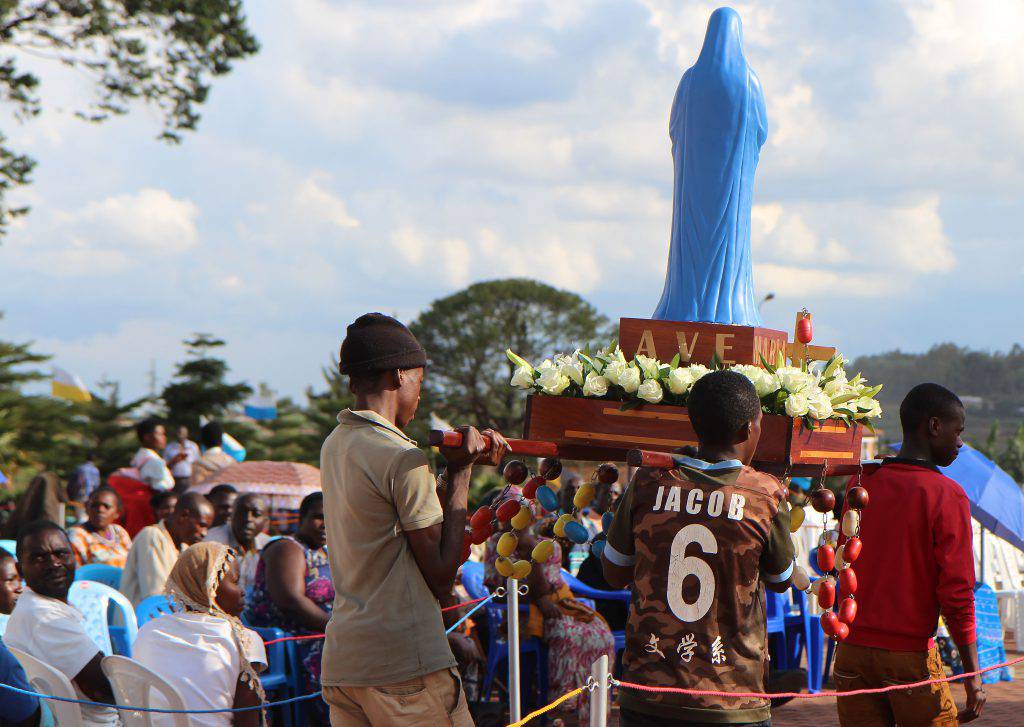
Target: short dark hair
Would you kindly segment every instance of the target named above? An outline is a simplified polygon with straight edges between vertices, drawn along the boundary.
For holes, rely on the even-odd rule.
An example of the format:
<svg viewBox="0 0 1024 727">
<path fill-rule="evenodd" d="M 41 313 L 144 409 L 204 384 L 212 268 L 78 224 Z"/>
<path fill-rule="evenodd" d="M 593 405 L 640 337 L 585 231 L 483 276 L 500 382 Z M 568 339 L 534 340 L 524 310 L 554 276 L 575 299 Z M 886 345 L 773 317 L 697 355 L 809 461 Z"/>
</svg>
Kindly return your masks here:
<svg viewBox="0 0 1024 727">
<path fill-rule="evenodd" d="M 299 511 L 299 519 L 302 520 L 314 506 L 323 504 L 323 491 L 314 491 L 303 498 L 300 504 Z"/>
<path fill-rule="evenodd" d="M 900 420 L 904 432 L 913 432 L 923 423 L 933 417 L 939 417 L 943 418 L 954 415 L 957 411 L 963 409 L 963 404 L 957 395 L 950 390 L 938 384 L 932 383 L 923 383 L 913 387 L 907 394 L 900 405 Z"/>
<path fill-rule="evenodd" d="M 109 485 L 100 485 L 93 490 L 89 495 L 89 499 L 99 494 L 110 494 L 115 498 L 119 510 L 123 511 L 124 509 L 122 498 L 117 490 L 113 487 Z"/>
<path fill-rule="evenodd" d="M 238 490 L 233 485 L 224 483 L 213 486 L 207 494 L 207 498 L 212 501 L 216 498 L 226 495 L 233 494 L 237 494 Z"/>
<path fill-rule="evenodd" d="M 185 492 L 180 495 L 173 512 L 176 515 L 187 512 L 198 515 L 204 504 L 213 509 L 212 503 L 202 494 L 194 492 Z"/>
<path fill-rule="evenodd" d="M 204 448 L 218 447 L 222 446 L 224 433 L 222 425 L 216 421 L 211 421 L 202 426 L 200 433 L 200 438 Z"/>
<path fill-rule="evenodd" d="M 25 547 L 25 541 L 29 538 L 43 532 L 52 531 L 58 531 L 67 539 L 67 532 L 57 524 L 49 520 L 42 519 L 29 522 L 18 531 L 16 543 L 16 554 L 19 560 L 23 559 Z"/>
<path fill-rule="evenodd" d="M 156 428 L 163 425 L 163 423 L 159 418 L 151 417 L 143 420 L 136 424 L 135 431 L 138 439 L 141 443 L 145 437 L 155 432 Z"/>
<path fill-rule="evenodd" d="M 172 498 L 178 499 L 178 493 L 169 490 L 169 491 L 160 492 L 153 495 L 150 500 L 151 509 L 158 509 L 167 499 Z"/>
<path fill-rule="evenodd" d="M 703 443 L 726 444 L 744 424 L 755 419 L 762 406 L 753 384 L 748 378 L 738 372 L 723 370 L 707 373 L 694 384 L 687 400 L 687 407 L 690 419 L 699 440 Z"/>
</svg>

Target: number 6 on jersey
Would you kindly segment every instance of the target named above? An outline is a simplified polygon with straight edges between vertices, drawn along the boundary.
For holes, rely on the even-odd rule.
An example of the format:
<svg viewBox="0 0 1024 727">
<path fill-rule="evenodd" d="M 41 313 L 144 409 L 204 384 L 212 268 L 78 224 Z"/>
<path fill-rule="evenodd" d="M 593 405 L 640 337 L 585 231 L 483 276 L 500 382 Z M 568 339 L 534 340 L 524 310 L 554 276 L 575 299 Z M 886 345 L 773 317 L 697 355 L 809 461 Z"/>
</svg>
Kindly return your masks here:
<svg viewBox="0 0 1024 727">
<path fill-rule="evenodd" d="M 685 556 L 686 548 L 692 543 L 697 543 L 705 554 L 712 555 L 718 553 L 718 545 L 714 535 L 706 526 L 699 524 L 689 524 L 679 530 L 672 541 L 667 584 L 667 598 L 670 609 L 677 618 L 684 622 L 694 622 L 704 617 L 710 609 L 714 599 L 716 585 L 714 572 L 706 562 L 697 556 Z M 683 584 L 686 578 L 692 575 L 698 579 L 699 589 L 696 600 L 692 603 L 685 602 L 682 594 Z"/>
</svg>

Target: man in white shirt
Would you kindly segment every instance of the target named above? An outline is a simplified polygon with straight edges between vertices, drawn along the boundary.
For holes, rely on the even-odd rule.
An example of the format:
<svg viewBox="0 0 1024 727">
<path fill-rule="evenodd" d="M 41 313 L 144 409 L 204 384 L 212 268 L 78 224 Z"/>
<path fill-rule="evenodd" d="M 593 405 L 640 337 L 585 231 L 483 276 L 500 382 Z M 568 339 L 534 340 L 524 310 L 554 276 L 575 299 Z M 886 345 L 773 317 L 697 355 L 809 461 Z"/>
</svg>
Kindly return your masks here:
<svg viewBox="0 0 1024 727">
<path fill-rule="evenodd" d="M 187 491 L 191 485 L 193 465 L 200 457 L 199 446 L 188 438 L 189 432 L 187 426 L 179 426 L 176 431 L 176 440 L 169 442 L 163 450 L 163 458 L 170 468 L 175 484 L 175 491 L 180 492 Z"/>
<path fill-rule="evenodd" d="M 270 539 L 266 533 L 270 520 L 270 509 L 264 497 L 254 493 L 247 493 L 238 497 L 230 520 L 222 525 L 210 528 L 205 540 L 223 543 L 231 547 L 241 555 L 240 568 L 240 583 L 247 592 L 253 585 L 260 552 Z"/>
<path fill-rule="evenodd" d="M 159 452 L 163 450 L 167 444 L 166 432 L 164 426 L 156 419 L 151 418 L 142 421 L 136 425 L 136 434 L 142 446 L 136 453 L 131 462 L 131 467 L 138 469 L 142 480 L 156 492 L 172 490 L 175 485 L 175 480 Z"/>
<path fill-rule="evenodd" d="M 214 421 L 210 421 L 201 428 L 200 436 L 204 451 L 201 457 L 193 466 L 193 485 L 200 484 L 207 478 L 221 469 L 236 463 L 236 459 L 222 450 L 224 432 L 221 423 Z"/>
<path fill-rule="evenodd" d="M 188 491 L 180 496 L 171 516 L 165 520 L 143 528 L 136 536 L 129 551 L 122 574 L 120 591 L 136 606 L 148 596 L 163 593 L 166 580 L 181 551 L 190 545 L 201 541 L 206 536 L 213 519 L 213 507 L 203 495 Z"/>
<path fill-rule="evenodd" d="M 68 591 L 74 579 L 76 564 L 71 545 L 65 532 L 53 522 L 38 520 L 26 525 L 19 535 L 17 545 L 18 569 L 27 585 L 9 620 L 4 636 L 4 642 L 7 646 L 27 653 L 55 668 L 70 680 L 79 698 L 112 705 L 114 698 L 110 685 L 100 666 L 103 655 L 85 631 L 84 616 L 67 602 Z M 90 727 L 118 724 L 117 711 L 109 707 L 81 705 L 83 725 Z"/>
</svg>

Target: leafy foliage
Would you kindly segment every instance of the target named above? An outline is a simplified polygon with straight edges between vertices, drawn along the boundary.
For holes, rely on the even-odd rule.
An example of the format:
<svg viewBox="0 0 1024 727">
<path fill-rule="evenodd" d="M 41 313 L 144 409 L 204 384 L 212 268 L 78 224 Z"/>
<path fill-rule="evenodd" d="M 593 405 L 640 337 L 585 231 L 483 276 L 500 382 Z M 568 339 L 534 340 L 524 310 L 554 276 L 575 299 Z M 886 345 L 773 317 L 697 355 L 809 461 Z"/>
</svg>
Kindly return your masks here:
<svg viewBox="0 0 1024 727">
<path fill-rule="evenodd" d="M 211 78 L 230 72 L 233 62 L 258 52 L 259 44 L 247 28 L 241 0 L 0 0 L 0 42 L 8 52 L 0 59 L 0 97 L 13 105 L 16 118 L 22 122 L 41 114 L 42 106 L 37 75 L 20 69 L 16 53 L 59 63 L 80 72 L 91 81 L 95 95 L 91 103 L 75 113 L 86 121 L 99 122 L 128 112 L 133 102 L 141 101 L 157 109 L 164 122 L 159 138 L 174 143 L 180 141 L 182 132 L 195 130 L 200 117 L 197 107 L 208 99 Z M 26 212 L 26 208 L 11 208 L 3 202 L 10 189 L 28 183 L 35 161 L 4 146 L 5 138 L 0 134 L 0 234 L 13 216 Z"/>
<path fill-rule="evenodd" d="M 109 380 L 103 380 L 97 384 L 96 390 L 91 392 L 92 400 L 86 404 L 75 404 L 78 440 L 72 450 L 73 459 L 58 471 L 66 473 L 91 453 L 95 456 L 94 463 L 104 475 L 127 465 L 138 446 L 134 430 L 135 418 L 140 407 L 149 401 L 148 397 L 122 402 L 119 383 Z"/>
<path fill-rule="evenodd" d="M 529 279 L 506 279 L 475 284 L 450 296 L 434 301 L 410 327 L 426 350 L 429 358 L 421 406 L 422 415 L 432 412 L 449 421 L 494 427 L 511 435 L 517 434 L 522 422 L 524 398 L 507 385 L 514 368 L 504 355 L 508 347 L 530 361 L 560 350 L 571 350 L 592 341 L 607 342 L 613 335 L 608 322 L 594 307 L 577 295 Z"/>
<path fill-rule="evenodd" d="M 188 356 L 187 360 L 179 364 L 173 382 L 164 388 L 161 397 L 166 405 L 168 421 L 175 425 L 186 425 L 193 432 L 198 430 L 200 417 L 222 418 L 231 406 L 239 404 L 252 393 L 252 388 L 246 383 L 229 384 L 225 380 L 229 369 L 225 361 L 214 357 L 210 352 L 225 345 L 224 341 L 204 333 L 196 333 L 192 339 L 184 341 Z"/>
</svg>

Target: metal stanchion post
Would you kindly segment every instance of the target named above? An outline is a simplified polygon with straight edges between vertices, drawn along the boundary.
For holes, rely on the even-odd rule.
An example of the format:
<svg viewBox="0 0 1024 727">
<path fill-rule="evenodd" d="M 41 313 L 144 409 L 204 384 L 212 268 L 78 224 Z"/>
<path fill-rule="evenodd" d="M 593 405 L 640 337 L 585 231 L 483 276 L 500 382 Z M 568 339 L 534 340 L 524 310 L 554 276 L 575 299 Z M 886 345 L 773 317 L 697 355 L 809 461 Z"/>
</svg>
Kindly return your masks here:
<svg viewBox="0 0 1024 727">
<path fill-rule="evenodd" d="M 508 577 L 506 584 L 506 597 L 507 611 L 506 615 L 509 662 L 508 669 L 508 686 L 510 717 L 511 722 L 518 722 L 521 718 L 520 677 L 519 622 L 519 599 L 518 582 Z"/>
<path fill-rule="evenodd" d="M 591 677 L 594 684 L 594 688 L 590 695 L 591 702 L 590 707 L 590 727 L 606 727 L 607 723 L 609 692 L 609 659 L 606 653 L 593 663 Z"/>
</svg>

